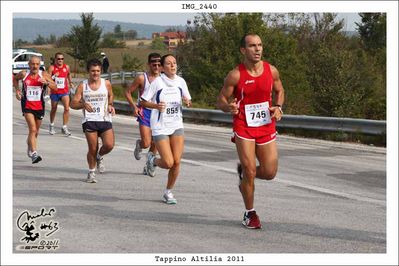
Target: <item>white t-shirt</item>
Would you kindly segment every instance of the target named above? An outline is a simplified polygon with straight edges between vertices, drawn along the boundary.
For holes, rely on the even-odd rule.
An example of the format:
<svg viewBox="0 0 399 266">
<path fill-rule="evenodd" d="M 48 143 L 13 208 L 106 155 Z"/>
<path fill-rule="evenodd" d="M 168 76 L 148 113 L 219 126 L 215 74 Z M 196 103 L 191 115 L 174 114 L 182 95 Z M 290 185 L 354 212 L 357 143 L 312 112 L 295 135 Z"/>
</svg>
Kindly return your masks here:
<svg viewBox="0 0 399 266">
<path fill-rule="evenodd" d="M 162 74 L 152 82 L 150 88 L 143 93 L 142 97 L 143 99 L 155 103 L 165 102 L 166 106 L 165 110 L 162 112 L 156 109 L 152 109 L 150 122 L 153 136 L 162 135 L 169 135 L 173 134 L 175 130 L 183 128 L 182 109 L 182 97 L 185 97 L 191 101 L 191 97 L 184 79 L 176 75 L 173 80 L 168 78 L 165 74 Z"/>
<path fill-rule="evenodd" d="M 96 90 L 91 89 L 88 84 L 88 80 L 83 80 L 83 98 L 85 102 L 90 103 L 95 112 L 88 112 L 83 108 L 83 115 L 82 124 L 88 121 L 102 121 L 113 122 L 110 114 L 108 111 L 108 91 L 105 84 L 105 79 L 101 79 L 101 83 L 100 87 Z"/>
</svg>

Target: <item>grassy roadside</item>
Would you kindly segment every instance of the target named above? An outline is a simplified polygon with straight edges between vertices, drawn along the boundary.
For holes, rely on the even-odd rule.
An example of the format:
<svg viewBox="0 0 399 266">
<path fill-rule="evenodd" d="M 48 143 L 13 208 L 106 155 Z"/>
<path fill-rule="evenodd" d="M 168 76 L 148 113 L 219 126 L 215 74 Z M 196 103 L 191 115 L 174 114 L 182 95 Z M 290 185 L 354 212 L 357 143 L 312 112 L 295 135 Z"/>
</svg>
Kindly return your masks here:
<svg viewBox="0 0 399 266">
<path fill-rule="evenodd" d="M 138 58 L 142 64 L 142 69 L 134 69 L 137 71 L 144 71 L 147 60 L 148 53 L 157 52 L 164 55 L 165 51 L 155 50 L 151 49 L 149 45 L 139 45 L 135 42 L 125 48 L 108 48 L 100 49 L 99 52 L 105 52 L 110 62 L 109 72 L 118 72 L 122 70 L 121 66 L 123 65 L 122 55 L 126 53 L 133 57 Z M 79 77 L 86 73 L 85 66 L 81 65 L 75 64 L 75 60 L 67 52 L 71 49 L 67 47 L 58 48 L 47 45 L 40 46 L 29 46 L 29 48 L 35 48 L 38 52 L 43 54 L 45 64 L 47 69 L 50 65 L 50 58 L 53 57 L 56 52 L 60 52 L 64 53 L 65 59 L 65 63 L 71 67 L 72 77 Z M 142 40 L 137 40 L 138 43 Z M 131 71 L 130 69 L 125 71 Z M 148 39 L 146 43 L 148 44 Z"/>
</svg>

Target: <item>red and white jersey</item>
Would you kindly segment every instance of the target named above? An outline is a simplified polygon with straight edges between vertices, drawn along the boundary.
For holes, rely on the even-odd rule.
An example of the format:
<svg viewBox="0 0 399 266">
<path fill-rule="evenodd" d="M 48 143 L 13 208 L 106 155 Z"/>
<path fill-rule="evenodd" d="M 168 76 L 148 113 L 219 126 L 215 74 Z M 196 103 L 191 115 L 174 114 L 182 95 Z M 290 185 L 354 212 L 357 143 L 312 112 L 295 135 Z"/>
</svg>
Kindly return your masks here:
<svg viewBox="0 0 399 266">
<path fill-rule="evenodd" d="M 275 130 L 275 120 L 270 118 L 270 112 L 268 108 L 272 106 L 272 99 L 273 79 L 270 66 L 267 62 L 263 61 L 263 73 L 259 76 L 255 77 L 249 74 L 243 63 L 239 65 L 240 78 L 238 83 L 234 90 L 234 94 L 237 99 L 237 103 L 239 107 L 239 113 L 233 117 L 233 126 L 235 131 L 242 127 L 262 129 L 273 133 Z"/>
<path fill-rule="evenodd" d="M 67 79 L 67 77 L 69 73 L 69 71 L 66 64 L 64 64 L 60 67 L 55 64 L 53 67 L 54 68 L 51 74 L 53 79 L 55 82 L 57 86 L 57 91 L 55 92 L 52 91 L 51 94 L 67 94 L 69 91 Z"/>
<path fill-rule="evenodd" d="M 36 110 L 43 110 L 44 108 L 43 92 L 44 88 L 43 83 L 39 82 L 39 80 L 42 76 L 42 71 L 39 71 L 37 76 L 33 77 L 31 73 L 29 71 L 23 79 L 23 84 L 22 91 L 23 97 L 21 101 L 25 109 Z"/>
</svg>

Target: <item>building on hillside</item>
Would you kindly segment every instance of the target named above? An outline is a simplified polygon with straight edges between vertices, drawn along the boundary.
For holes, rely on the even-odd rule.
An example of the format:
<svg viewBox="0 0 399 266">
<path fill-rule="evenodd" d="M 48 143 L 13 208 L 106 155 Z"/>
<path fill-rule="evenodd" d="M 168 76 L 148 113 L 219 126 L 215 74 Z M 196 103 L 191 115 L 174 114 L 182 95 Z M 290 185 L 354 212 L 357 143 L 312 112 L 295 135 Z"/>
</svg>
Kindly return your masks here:
<svg viewBox="0 0 399 266">
<path fill-rule="evenodd" d="M 187 41 L 186 32 L 181 31 L 178 31 L 174 32 L 162 32 L 152 33 L 152 39 L 158 38 L 162 39 L 162 40 L 167 47 L 169 51 L 172 50 L 176 49 L 179 43 L 184 43 Z"/>
</svg>

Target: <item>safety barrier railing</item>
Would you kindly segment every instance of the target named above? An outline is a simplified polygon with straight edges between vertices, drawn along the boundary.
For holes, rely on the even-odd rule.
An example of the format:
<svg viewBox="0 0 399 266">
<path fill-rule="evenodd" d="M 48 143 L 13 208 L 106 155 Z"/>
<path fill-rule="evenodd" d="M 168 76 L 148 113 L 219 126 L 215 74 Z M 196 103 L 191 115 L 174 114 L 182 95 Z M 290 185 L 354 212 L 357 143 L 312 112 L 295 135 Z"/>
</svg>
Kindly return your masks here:
<svg viewBox="0 0 399 266">
<path fill-rule="evenodd" d="M 320 131 L 358 133 L 372 135 L 382 135 L 386 134 L 386 120 L 380 120 L 357 119 L 349 118 L 327 117 L 299 115 L 291 115 L 285 114 L 281 120 L 277 124 L 277 128 L 300 129 Z M 209 122 L 225 123 L 230 124 L 232 123 L 232 116 L 219 110 L 213 110 L 193 108 L 183 108 L 183 117 L 200 121 Z M 114 101 L 114 105 L 117 110 L 128 112 L 132 112 L 131 108 L 127 102 L 119 101 Z"/>
</svg>

